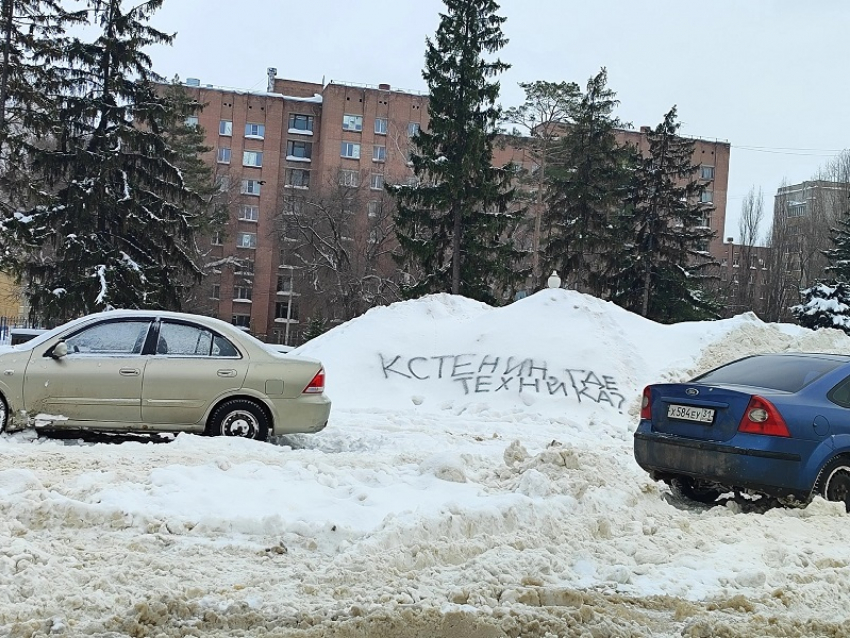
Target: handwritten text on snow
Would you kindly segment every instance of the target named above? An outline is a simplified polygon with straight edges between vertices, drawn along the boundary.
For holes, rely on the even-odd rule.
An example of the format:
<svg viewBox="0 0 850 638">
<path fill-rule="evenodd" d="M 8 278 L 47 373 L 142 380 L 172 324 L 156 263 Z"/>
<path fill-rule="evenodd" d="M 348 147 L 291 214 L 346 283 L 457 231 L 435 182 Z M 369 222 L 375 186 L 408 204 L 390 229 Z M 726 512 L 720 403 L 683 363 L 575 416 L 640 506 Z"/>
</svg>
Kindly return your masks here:
<svg viewBox="0 0 850 638">
<path fill-rule="evenodd" d="M 609 405 L 619 410 L 625 399 L 613 377 L 582 368 L 562 368 L 551 371 L 547 362 L 526 358 L 468 354 L 406 357 L 402 355 L 380 356 L 383 373 L 386 379 L 398 376 L 417 381 L 444 379 L 460 384 L 465 395 L 506 392 L 533 393 L 574 397 L 580 402 L 585 401 Z"/>
</svg>

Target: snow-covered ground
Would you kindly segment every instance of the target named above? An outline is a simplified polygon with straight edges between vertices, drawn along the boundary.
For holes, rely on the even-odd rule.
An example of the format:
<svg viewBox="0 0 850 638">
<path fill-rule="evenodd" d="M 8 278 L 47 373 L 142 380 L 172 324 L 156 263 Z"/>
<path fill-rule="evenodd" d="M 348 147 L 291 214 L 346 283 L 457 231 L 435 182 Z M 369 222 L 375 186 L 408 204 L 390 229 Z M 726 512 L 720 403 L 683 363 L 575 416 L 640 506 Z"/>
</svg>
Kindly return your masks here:
<svg viewBox="0 0 850 638">
<path fill-rule="evenodd" d="M 850 591 L 850 519 L 842 506 L 817 499 L 806 508 L 744 511 L 736 503 L 708 509 L 677 502 L 664 487 L 651 481 L 632 459 L 632 439 L 641 387 L 656 380 L 680 380 L 747 353 L 790 350 L 850 352 L 850 340 L 842 333 L 763 323 L 750 314 L 723 321 L 661 326 L 612 305 L 571 291 L 547 290 L 499 310 L 466 299 L 442 295 L 375 309 L 296 350 L 324 361 L 334 407 L 328 427 L 320 434 L 285 437 L 271 444 L 182 435 L 167 443 L 91 443 L 36 438 L 32 432 L 0 436 L 0 636 L 284 636 L 488 638 L 502 636 L 846 636 Z"/>
</svg>

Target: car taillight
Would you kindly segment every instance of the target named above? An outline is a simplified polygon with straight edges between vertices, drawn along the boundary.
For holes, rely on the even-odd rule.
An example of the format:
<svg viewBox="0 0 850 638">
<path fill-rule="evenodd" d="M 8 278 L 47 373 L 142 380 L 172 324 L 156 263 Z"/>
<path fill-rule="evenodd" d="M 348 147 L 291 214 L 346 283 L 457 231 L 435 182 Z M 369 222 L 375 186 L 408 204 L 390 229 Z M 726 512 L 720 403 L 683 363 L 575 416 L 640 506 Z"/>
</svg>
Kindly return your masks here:
<svg viewBox="0 0 850 638">
<path fill-rule="evenodd" d="M 325 383 L 325 372 L 322 367 L 316 374 L 303 391 L 303 393 L 321 393 L 324 391 Z"/>
<path fill-rule="evenodd" d="M 641 407 L 640 418 L 642 420 L 647 419 L 651 419 L 651 400 L 650 387 L 646 386 L 643 392 Z"/>
<path fill-rule="evenodd" d="M 790 437 L 790 433 L 784 420 L 775 407 L 767 400 L 758 396 L 752 396 L 739 425 L 738 431 L 748 433 L 785 437 Z"/>
</svg>

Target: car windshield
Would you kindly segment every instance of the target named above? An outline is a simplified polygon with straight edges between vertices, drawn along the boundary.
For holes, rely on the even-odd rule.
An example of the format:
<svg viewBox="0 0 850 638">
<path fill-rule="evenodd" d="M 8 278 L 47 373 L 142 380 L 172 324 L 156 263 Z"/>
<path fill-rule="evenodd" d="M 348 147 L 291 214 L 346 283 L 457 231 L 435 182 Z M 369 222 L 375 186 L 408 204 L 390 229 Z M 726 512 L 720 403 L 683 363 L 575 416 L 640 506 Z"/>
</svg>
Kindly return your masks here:
<svg viewBox="0 0 850 638">
<path fill-rule="evenodd" d="M 763 355 L 750 357 L 733 362 L 693 379 L 696 382 L 713 385 L 745 385 L 791 392 L 797 392 L 825 374 L 844 364 L 843 360 L 806 356 Z"/>
</svg>

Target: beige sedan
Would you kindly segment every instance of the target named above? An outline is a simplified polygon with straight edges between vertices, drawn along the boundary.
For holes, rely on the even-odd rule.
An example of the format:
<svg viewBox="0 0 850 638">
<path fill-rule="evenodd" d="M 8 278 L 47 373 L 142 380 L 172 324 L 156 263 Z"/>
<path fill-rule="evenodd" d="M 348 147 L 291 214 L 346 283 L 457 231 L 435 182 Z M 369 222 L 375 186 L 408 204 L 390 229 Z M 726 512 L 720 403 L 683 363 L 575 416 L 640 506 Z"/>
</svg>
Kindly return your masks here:
<svg viewBox="0 0 850 638">
<path fill-rule="evenodd" d="M 0 350 L 0 432 L 36 425 L 52 428 L 131 432 L 170 432 L 181 431 L 259 439 L 286 433 L 317 432 L 326 426 L 331 404 L 324 392 L 325 373 L 320 361 L 283 354 L 228 323 L 208 317 L 163 311 L 117 310 L 87 316 L 40 335 L 30 341 Z"/>
</svg>

